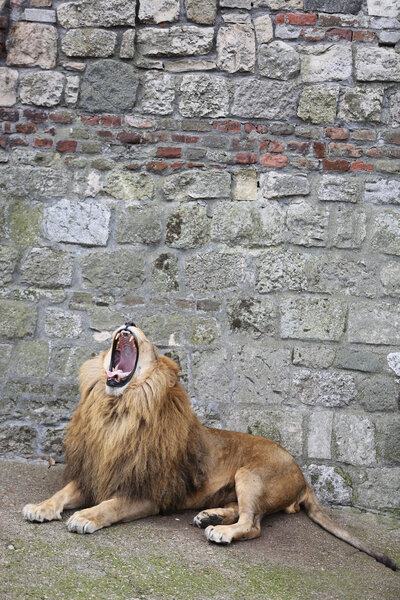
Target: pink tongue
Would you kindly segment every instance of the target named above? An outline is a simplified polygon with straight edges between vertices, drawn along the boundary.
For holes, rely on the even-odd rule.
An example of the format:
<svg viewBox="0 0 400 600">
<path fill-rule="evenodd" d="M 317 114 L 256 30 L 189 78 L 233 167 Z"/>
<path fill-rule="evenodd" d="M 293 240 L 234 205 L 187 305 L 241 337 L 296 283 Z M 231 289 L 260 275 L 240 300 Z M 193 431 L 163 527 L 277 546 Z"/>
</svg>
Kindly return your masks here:
<svg viewBox="0 0 400 600">
<path fill-rule="evenodd" d="M 123 372 L 122 370 L 118 369 L 113 371 L 106 370 L 107 377 L 110 378 L 111 378 L 119 375 L 122 379 L 130 374 L 130 372 Z"/>
</svg>

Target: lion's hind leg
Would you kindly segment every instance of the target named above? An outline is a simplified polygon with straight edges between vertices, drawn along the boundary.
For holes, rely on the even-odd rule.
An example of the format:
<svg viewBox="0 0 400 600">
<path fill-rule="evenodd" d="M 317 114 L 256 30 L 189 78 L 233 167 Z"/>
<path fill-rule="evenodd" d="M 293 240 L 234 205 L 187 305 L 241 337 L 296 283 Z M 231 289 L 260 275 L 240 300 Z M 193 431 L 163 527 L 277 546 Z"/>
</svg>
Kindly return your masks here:
<svg viewBox="0 0 400 600">
<path fill-rule="evenodd" d="M 263 483 L 260 477 L 250 469 L 242 468 L 237 471 L 235 478 L 235 485 L 238 502 L 238 512 L 239 518 L 237 522 L 233 524 L 210 525 L 206 527 L 205 532 L 206 536 L 209 541 L 221 544 L 227 544 L 235 540 L 241 540 L 259 537 L 260 533 L 260 524 L 263 513 L 262 509 Z"/>
<path fill-rule="evenodd" d="M 72 481 L 50 498 L 38 504 L 27 504 L 23 509 L 23 515 L 26 520 L 40 522 L 55 520 L 61 520 L 61 514 L 64 509 L 72 508 L 76 508 L 82 505 L 83 501 L 82 495 L 76 483 Z"/>
<path fill-rule="evenodd" d="M 210 525 L 228 525 L 237 521 L 239 514 L 239 508 L 237 502 L 228 504 L 222 508 L 212 508 L 201 511 L 194 519 L 193 523 L 198 527 L 203 529 Z"/>
</svg>

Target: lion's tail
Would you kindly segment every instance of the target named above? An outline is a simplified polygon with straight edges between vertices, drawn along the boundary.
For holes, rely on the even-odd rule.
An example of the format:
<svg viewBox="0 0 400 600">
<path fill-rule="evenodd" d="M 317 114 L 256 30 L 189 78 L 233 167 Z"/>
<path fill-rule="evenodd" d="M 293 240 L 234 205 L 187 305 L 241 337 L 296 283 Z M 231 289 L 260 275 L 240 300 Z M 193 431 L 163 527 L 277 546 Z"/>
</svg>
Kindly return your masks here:
<svg viewBox="0 0 400 600">
<path fill-rule="evenodd" d="M 343 528 L 334 522 L 323 509 L 311 487 L 307 486 L 304 499 L 302 501 L 305 511 L 309 518 L 326 530 L 338 538 L 346 542 L 361 551 L 366 553 L 393 570 L 397 570 L 397 566 L 395 562 L 386 555 L 352 535 Z"/>
</svg>

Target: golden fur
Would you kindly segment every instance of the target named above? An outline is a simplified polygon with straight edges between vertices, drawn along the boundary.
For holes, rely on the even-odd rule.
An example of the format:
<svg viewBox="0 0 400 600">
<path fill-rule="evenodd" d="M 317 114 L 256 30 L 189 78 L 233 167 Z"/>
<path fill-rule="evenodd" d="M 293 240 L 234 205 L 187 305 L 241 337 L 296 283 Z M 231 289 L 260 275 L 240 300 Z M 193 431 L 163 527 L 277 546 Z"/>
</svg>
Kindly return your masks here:
<svg viewBox="0 0 400 600">
<path fill-rule="evenodd" d="M 25 518 L 32 521 L 59 519 L 64 508 L 88 507 L 74 513 L 67 522 L 68 530 L 80 533 L 90 533 L 119 521 L 127 521 L 175 509 L 204 509 L 194 518 L 194 523 L 205 530 L 208 540 L 223 544 L 236 540 L 259 537 L 262 516 L 281 510 L 290 513 L 298 512 L 302 506 L 310 518 L 330 532 L 395 570 L 397 566 L 390 558 L 351 535 L 331 520 L 320 504 L 293 457 L 277 443 L 261 437 L 203 427 L 192 410 L 188 394 L 179 382 L 177 365 L 169 358 L 160 356 L 141 330 L 133 326 L 128 328 L 137 338 L 139 359 L 133 378 L 116 391 L 108 386 L 106 372 L 110 364 L 111 350 L 86 362 L 80 372 L 81 399 L 68 427 L 66 439 L 65 487 L 43 503 L 26 505 L 23 512 Z"/>
</svg>

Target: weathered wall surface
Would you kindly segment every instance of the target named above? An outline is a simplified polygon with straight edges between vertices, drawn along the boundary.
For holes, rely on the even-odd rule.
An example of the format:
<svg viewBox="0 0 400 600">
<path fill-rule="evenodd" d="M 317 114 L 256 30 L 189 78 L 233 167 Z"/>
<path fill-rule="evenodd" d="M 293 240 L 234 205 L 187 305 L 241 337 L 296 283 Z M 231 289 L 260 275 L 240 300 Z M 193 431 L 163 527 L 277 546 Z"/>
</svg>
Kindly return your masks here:
<svg viewBox="0 0 400 600">
<path fill-rule="evenodd" d="M 98 0 L 73 2 L 12 0 L 0 3 L 0 227 L 1 231 L 0 360 L 2 379 L 0 411 L 0 451 L 7 456 L 62 456 L 62 432 L 77 400 L 76 370 L 85 358 L 108 346 L 111 331 L 128 317 L 138 323 L 160 348 L 179 361 L 194 404 L 204 423 L 266 435 L 283 443 L 302 463 L 321 496 L 328 501 L 380 509 L 400 509 L 400 438 L 399 387 L 386 357 L 400 376 L 400 97 L 399 6 L 397 0 L 184 0 Z"/>
</svg>

